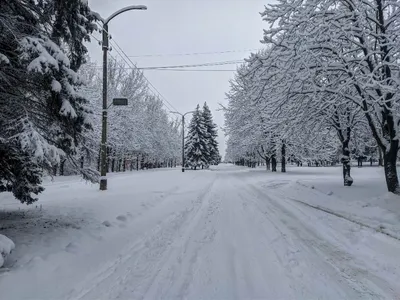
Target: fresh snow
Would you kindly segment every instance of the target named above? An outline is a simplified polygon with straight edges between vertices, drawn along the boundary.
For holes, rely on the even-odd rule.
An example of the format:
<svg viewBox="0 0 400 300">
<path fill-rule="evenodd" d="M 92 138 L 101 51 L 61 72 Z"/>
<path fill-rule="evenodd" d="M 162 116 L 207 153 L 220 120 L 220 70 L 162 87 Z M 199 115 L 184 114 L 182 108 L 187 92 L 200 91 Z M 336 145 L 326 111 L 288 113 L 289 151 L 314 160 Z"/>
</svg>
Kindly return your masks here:
<svg viewBox="0 0 400 300">
<path fill-rule="evenodd" d="M 10 64 L 10 62 L 7 56 L 1 53 L 0 54 L 0 63 L 2 62 L 6 64 Z"/>
<path fill-rule="evenodd" d="M 88 184 L 77 177 L 58 177 L 44 181 L 46 189 L 38 202 L 28 207 L 20 204 L 8 194 L 2 193 L 0 197 L 1 232 L 12 239 L 16 246 L 4 265 L 9 271 L 0 273 L 1 299 L 243 299 L 400 299 L 400 240 L 400 198 L 386 193 L 382 168 L 375 167 L 352 168 L 353 187 L 343 187 L 340 167 L 323 168 L 289 167 L 287 173 L 274 173 L 224 164 L 207 170 L 181 172 L 177 169 L 152 170 L 108 175 L 109 191 L 100 192 L 97 185 Z"/>
<path fill-rule="evenodd" d="M 75 110 L 71 104 L 67 99 L 63 99 L 61 108 L 60 109 L 60 114 L 66 116 L 71 116 L 71 118 L 77 118 L 77 115 Z"/>
<path fill-rule="evenodd" d="M 54 79 L 52 81 L 51 87 L 52 85 L 52 89 L 53 91 L 58 93 L 61 92 L 62 87 L 59 81 L 58 81 Z"/>
<path fill-rule="evenodd" d="M 15 245 L 12 240 L 5 236 L 1 234 L 0 235 L 0 267 L 2 267 L 7 257 L 15 247 Z"/>
</svg>

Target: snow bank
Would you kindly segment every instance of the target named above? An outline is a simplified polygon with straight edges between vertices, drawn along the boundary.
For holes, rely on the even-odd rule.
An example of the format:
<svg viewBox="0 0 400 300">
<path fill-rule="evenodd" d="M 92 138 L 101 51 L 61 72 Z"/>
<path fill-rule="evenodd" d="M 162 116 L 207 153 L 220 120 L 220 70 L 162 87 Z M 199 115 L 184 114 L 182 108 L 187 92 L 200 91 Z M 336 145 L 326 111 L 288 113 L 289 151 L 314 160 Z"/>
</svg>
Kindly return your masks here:
<svg viewBox="0 0 400 300">
<path fill-rule="evenodd" d="M 284 178 L 286 184 L 278 186 L 272 191 L 270 186 L 262 185 L 266 190 L 279 194 L 282 199 L 294 201 L 302 202 L 315 208 L 338 215 L 348 220 L 371 228 L 396 238 L 400 240 L 400 197 L 391 193 L 387 192 L 384 176 L 383 168 L 373 167 L 353 168 L 352 172 L 355 182 L 351 187 L 343 186 L 343 179 L 341 175 L 341 168 L 313 168 L 305 167 L 303 168 L 292 168 L 286 175 L 280 174 L 274 175 L 275 182 L 280 179 Z"/>
<path fill-rule="evenodd" d="M 4 235 L 0 234 L 0 267 L 2 267 L 7 257 L 15 247 L 15 245 L 12 240 L 7 237 Z"/>
</svg>

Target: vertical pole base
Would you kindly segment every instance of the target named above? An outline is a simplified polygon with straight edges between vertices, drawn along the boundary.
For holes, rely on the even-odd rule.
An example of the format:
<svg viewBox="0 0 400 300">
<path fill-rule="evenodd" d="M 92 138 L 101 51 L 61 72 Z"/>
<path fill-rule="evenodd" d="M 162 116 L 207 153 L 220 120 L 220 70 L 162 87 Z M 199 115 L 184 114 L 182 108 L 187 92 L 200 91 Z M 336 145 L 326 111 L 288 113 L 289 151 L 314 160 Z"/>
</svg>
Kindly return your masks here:
<svg viewBox="0 0 400 300">
<path fill-rule="evenodd" d="M 186 169 L 182 168 L 182 172 L 185 172 L 185 170 Z"/>
<path fill-rule="evenodd" d="M 100 182 L 100 190 L 107 190 L 107 179 L 101 179 Z"/>
</svg>

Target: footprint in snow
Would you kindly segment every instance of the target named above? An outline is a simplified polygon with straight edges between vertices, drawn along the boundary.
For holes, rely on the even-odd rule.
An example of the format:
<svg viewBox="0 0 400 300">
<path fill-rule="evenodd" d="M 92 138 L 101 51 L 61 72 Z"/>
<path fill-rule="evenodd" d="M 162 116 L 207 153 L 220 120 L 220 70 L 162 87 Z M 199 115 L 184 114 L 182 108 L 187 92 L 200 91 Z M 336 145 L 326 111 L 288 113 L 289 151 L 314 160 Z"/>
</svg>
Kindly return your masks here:
<svg viewBox="0 0 400 300">
<path fill-rule="evenodd" d="M 32 258 L 28 261 L 27 266 L 30 268 L 32 268 L 39 264 L 43 263 L 44 260 L 39 256 L 36 256 Z"/>
<path fill-rule="evenodd" d="M 78 245 L 76 243 L 72 242 L 71 242 L 65 247 L 65 251 L 71 253 L 77 253 L 78 251 Z"/>
<path fill-rule="evenodd" d="M 102 223 L 102 224 L 107 227 L 111 227 L 113 225 L 108 221 L 107 220 Z"/>
<path fill-rule="evenodd" d="M 127 217 L 123 215 L 120 215 L 115 218 L 120 221 L 125 222 L 127 221 Z"/>
</svg>

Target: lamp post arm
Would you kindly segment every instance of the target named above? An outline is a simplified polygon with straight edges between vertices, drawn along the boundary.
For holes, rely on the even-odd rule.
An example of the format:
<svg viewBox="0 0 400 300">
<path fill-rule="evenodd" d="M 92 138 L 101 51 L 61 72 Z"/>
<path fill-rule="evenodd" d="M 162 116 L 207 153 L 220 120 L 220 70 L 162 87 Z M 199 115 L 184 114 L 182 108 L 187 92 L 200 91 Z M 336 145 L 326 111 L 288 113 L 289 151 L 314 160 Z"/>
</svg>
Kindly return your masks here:
<svg viewBox="0 0 400 300">
<path fill-rule="evenodd" d="M 194 111 L 190 111 L 188 112 L 187 112 L 183 115 L 186 116 L 188 114 L 196 112 Z"/>
<path fill-rule="evenodd" d="M 103 23 L 106 24 L 108 24 L 112 19 L 120 14 L 130 10 L 147 10 L 147 7 L 143 5 L 135 5 L 131 6 L 128 6 L 121 9 L 115 12 L 106 19 L 104 20 L 103 18 Z"/>
</svg>

